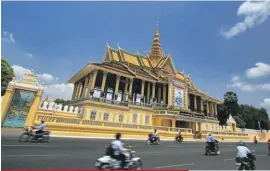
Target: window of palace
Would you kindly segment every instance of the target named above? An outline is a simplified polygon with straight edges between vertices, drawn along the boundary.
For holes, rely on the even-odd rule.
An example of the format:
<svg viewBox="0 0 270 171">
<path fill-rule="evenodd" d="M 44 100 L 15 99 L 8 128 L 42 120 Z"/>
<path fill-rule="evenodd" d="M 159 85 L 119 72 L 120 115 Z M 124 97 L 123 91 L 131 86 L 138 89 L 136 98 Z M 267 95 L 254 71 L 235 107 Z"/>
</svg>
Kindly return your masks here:
<svg viewBox="0 0 270 171">
<path fill-rule="evenodd" d="M 145 118 L 145 124 L 148 125 L 150 120 L 150 116 L 148 114 Z"/>
<path fill-rule="evenodd" d="M 109 100 L 113 100 L 113 88 L 108 87 L 106 95 L 106 99 Z"/>
<path fill-rule="evenodd" d="M 119 90 L 118 92 L 117 101 L 122 101 L 122 98 L 123 90 Z"/>
<path fill-rule="evenodd" d="M 141 94 L 137 94 L 136 101 L 136 102 L 140 103 L 138 102 L 141 102 Z"/>
<path fill-rule="evenodd" d="M 125 115 L 121 114 L 119 116 L 119 122 L 123 122 L 124 118 L 124 116 Z"/>
<path fill-rule="evenodd" d="M 90 120 L 95 120 L 96 118 L 96 110 L 93 110 L 91 111 Z"/>
<path fill-rule="evenodd" d="M 109 119 L 109 113 L 107 112 L 105 112 L 103 118 L 104 121 L 108 121 Z"/>
<path fill-rule="evenodd" d="M 133 124 L 137 124 L 137 114 L 133 114 L 132 124 L 133 122 Z"/>
<path fill-rule="evenodd" d="M 101 95 L 101 88 L 99 87 L 95 87 L 93 97 L 95 97 L 99 98 Z"/>
</svg>

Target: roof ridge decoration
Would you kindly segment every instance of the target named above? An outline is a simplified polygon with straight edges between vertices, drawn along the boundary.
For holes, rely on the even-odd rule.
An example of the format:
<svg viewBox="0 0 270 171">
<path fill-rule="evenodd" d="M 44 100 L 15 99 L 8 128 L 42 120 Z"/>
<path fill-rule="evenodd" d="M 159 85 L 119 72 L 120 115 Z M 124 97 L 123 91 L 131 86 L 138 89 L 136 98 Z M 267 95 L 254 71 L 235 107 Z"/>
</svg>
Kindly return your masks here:
<svg viewBox="0 0 270 171">
<path fill-rule="evenodd" d="M 171 68 L 173 72 L 174 76 L 175 75 L 177 74 L 177 70 L 176 70 L 173 62 L 170 53 L 167 58 L 165 58 L 163 62 L 160 66 L 161 69 L 165 69 L 166 64 L 169 62 L 171 66 Z"/>
<path fill-rule="evenodd" d="M 129 68 L 130 67 L 123 63 L 121 64 L 130 72 L 135 75 L 137 74 Z M 128 64 L 129 64 L 129 63 L 128 62 Z"/>
<path fill-rule="evenodd" d="M 144 68 L 143 67 L 143 71 L 147 72 L 151 77 L 157 80 L 159 80 L 159 78 L 154 75 L 149 71 Z"/>
<path fill-rule="evenodd" d="M 110 47 L 107 41 L 106 42 L 106 46 L 105 55 L 103 59 L 104 63 L 106 61 L 113 61 L 113 60 L 110 50 L 114 50 L 114 49 Z"/>
<path fill-rule="evenodd" d="M 151 50 L 149 54 L 150 59 L 152 63 L 152 66 L 155 68 L 157 66 L 158 62 L 163 56 L 160 40 L 160 36 L 159 33 L 158 22 L 156 26 L 156 27 L 153 41 Z"/>
</svg>

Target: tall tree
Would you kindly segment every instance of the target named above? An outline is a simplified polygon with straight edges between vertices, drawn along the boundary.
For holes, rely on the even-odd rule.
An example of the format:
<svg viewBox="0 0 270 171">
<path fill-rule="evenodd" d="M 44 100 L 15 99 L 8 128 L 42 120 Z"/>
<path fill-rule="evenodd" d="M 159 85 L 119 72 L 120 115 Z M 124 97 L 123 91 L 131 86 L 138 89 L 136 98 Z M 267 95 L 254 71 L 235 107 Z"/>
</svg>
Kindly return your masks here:
<svg viewBox="0 0 270 171">
<path fill-rule="evenodd" d="M 238 102 L 238 98 L 236 93 L 229 91 L 231 92 L 226 92 L 224 96 L 224 104 L 227 108 L 230 114 L 232 114 L 232 116 L 237 116 L 238 112 L 238 107 L 239 109 Z"/>
<path fill-rule="evenodd" d="M 227 107 L 223 104 L 219 105 L 218 106 L 218 115 L 219 125 L 224 126 L 225 126 L 229 117 L 229 113 Z"/>
<path fill-rule="evenodd" d="M 1 58 L 1 96 L 4 96 L 5 93 L 9 82 L 11 81 L 13 77 L 15 77 L 13 69 L 6 60 L 2 57 Z"/>
</svg>

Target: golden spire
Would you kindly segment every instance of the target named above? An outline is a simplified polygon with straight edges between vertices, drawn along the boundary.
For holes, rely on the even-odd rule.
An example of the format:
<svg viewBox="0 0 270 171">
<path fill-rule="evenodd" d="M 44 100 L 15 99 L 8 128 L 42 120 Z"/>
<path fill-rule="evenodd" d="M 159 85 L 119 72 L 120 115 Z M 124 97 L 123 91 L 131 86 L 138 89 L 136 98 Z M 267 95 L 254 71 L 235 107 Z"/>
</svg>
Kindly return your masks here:
<svg viewBox="0 0 270 171">
<path fill-rule="evenodd" d="M 48 96 L 46 96 L 45 101 L 49 101 L 48 98 Z"/>
<path fill-rule="evenodd" d="M 163 57 L 162 50 L 160 42 L 160 37 L 159 35 L 158 22 L 155 30 L 155 33 L 152 46 L 149 56 L 152 63 L 155 68 L 160 59 L 161 58 Z"/>
</svg>

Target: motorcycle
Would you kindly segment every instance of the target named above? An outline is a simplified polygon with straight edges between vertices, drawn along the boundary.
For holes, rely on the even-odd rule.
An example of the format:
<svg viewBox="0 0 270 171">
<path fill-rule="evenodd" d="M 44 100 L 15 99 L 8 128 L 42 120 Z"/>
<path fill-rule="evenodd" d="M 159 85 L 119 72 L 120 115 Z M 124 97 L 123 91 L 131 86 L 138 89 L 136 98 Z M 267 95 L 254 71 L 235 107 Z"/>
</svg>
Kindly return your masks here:
<svg viewBox="0 0 270 171">
<path fill-rule="evenodd" d="M 121 161 L 115 159 L 111 157 L 112 151 L 111 147 L 108 147 L 108 148 L 110 152 L 109 153 L 107 149 L 106 155 L 96 160 L 95 166 L 97 169 L 98 170 L 118 170 L 122 169 L 121 166 Z M 142 170 L 142 162 L 140 158 L 135 156 L 135 151 L 129 151 L 125 154 L 126 156 L 126 163 L 125 170 Z"/>
<path fill-rule="evenodd" d="M 256 168 L 256 167 L 253 161 L 257 160 L 256 159 L 256 157 L 254 153 L 254 149 L 250 154 L 249 153 L 247 158 L 236 158 L 236 165 L 239 167 L 236 169 L 241 170 L 255 170 Z"/>
<path fill-rule="evenodd" d="M 21 142 L 35 141 L 44 142 L 49 142 L 50 136 L 50 131 L 43 131 L 42 133 L 38 134 L 37 134 L 32 130 L 36 128 L 34 126 L 30 126 L 32 127 L 27 128 L 24 130 L 25 132 L 21 134 L 18 141 Z"/>
<path fill-rule="evenodd" d="M 152 145 L 150 144 L 155 145 L 159 145 L 160 143 L 160 139 L 159 141 L 158 137 L 154 136 L 151 134 L 148 135 L 148 140 L 146 142 L 147 145 Z"/>
<path fill-rule="evenodd" d="M 213 154 L 218 155 L 220 154 L 220 150 L 218 141 L 216 139 L 215 141 L 215 148 L 211 148 L 211 146 L 206 143 L 205 151 L 205 155 L 209 155 Z"/>
<path fill-rule="evenodd" d="M 179 143 L 177 142 L 183 143 L 183 137 L 181 136 L 177 136 L 175 139 L 175 143 Z"/>
</svg>

